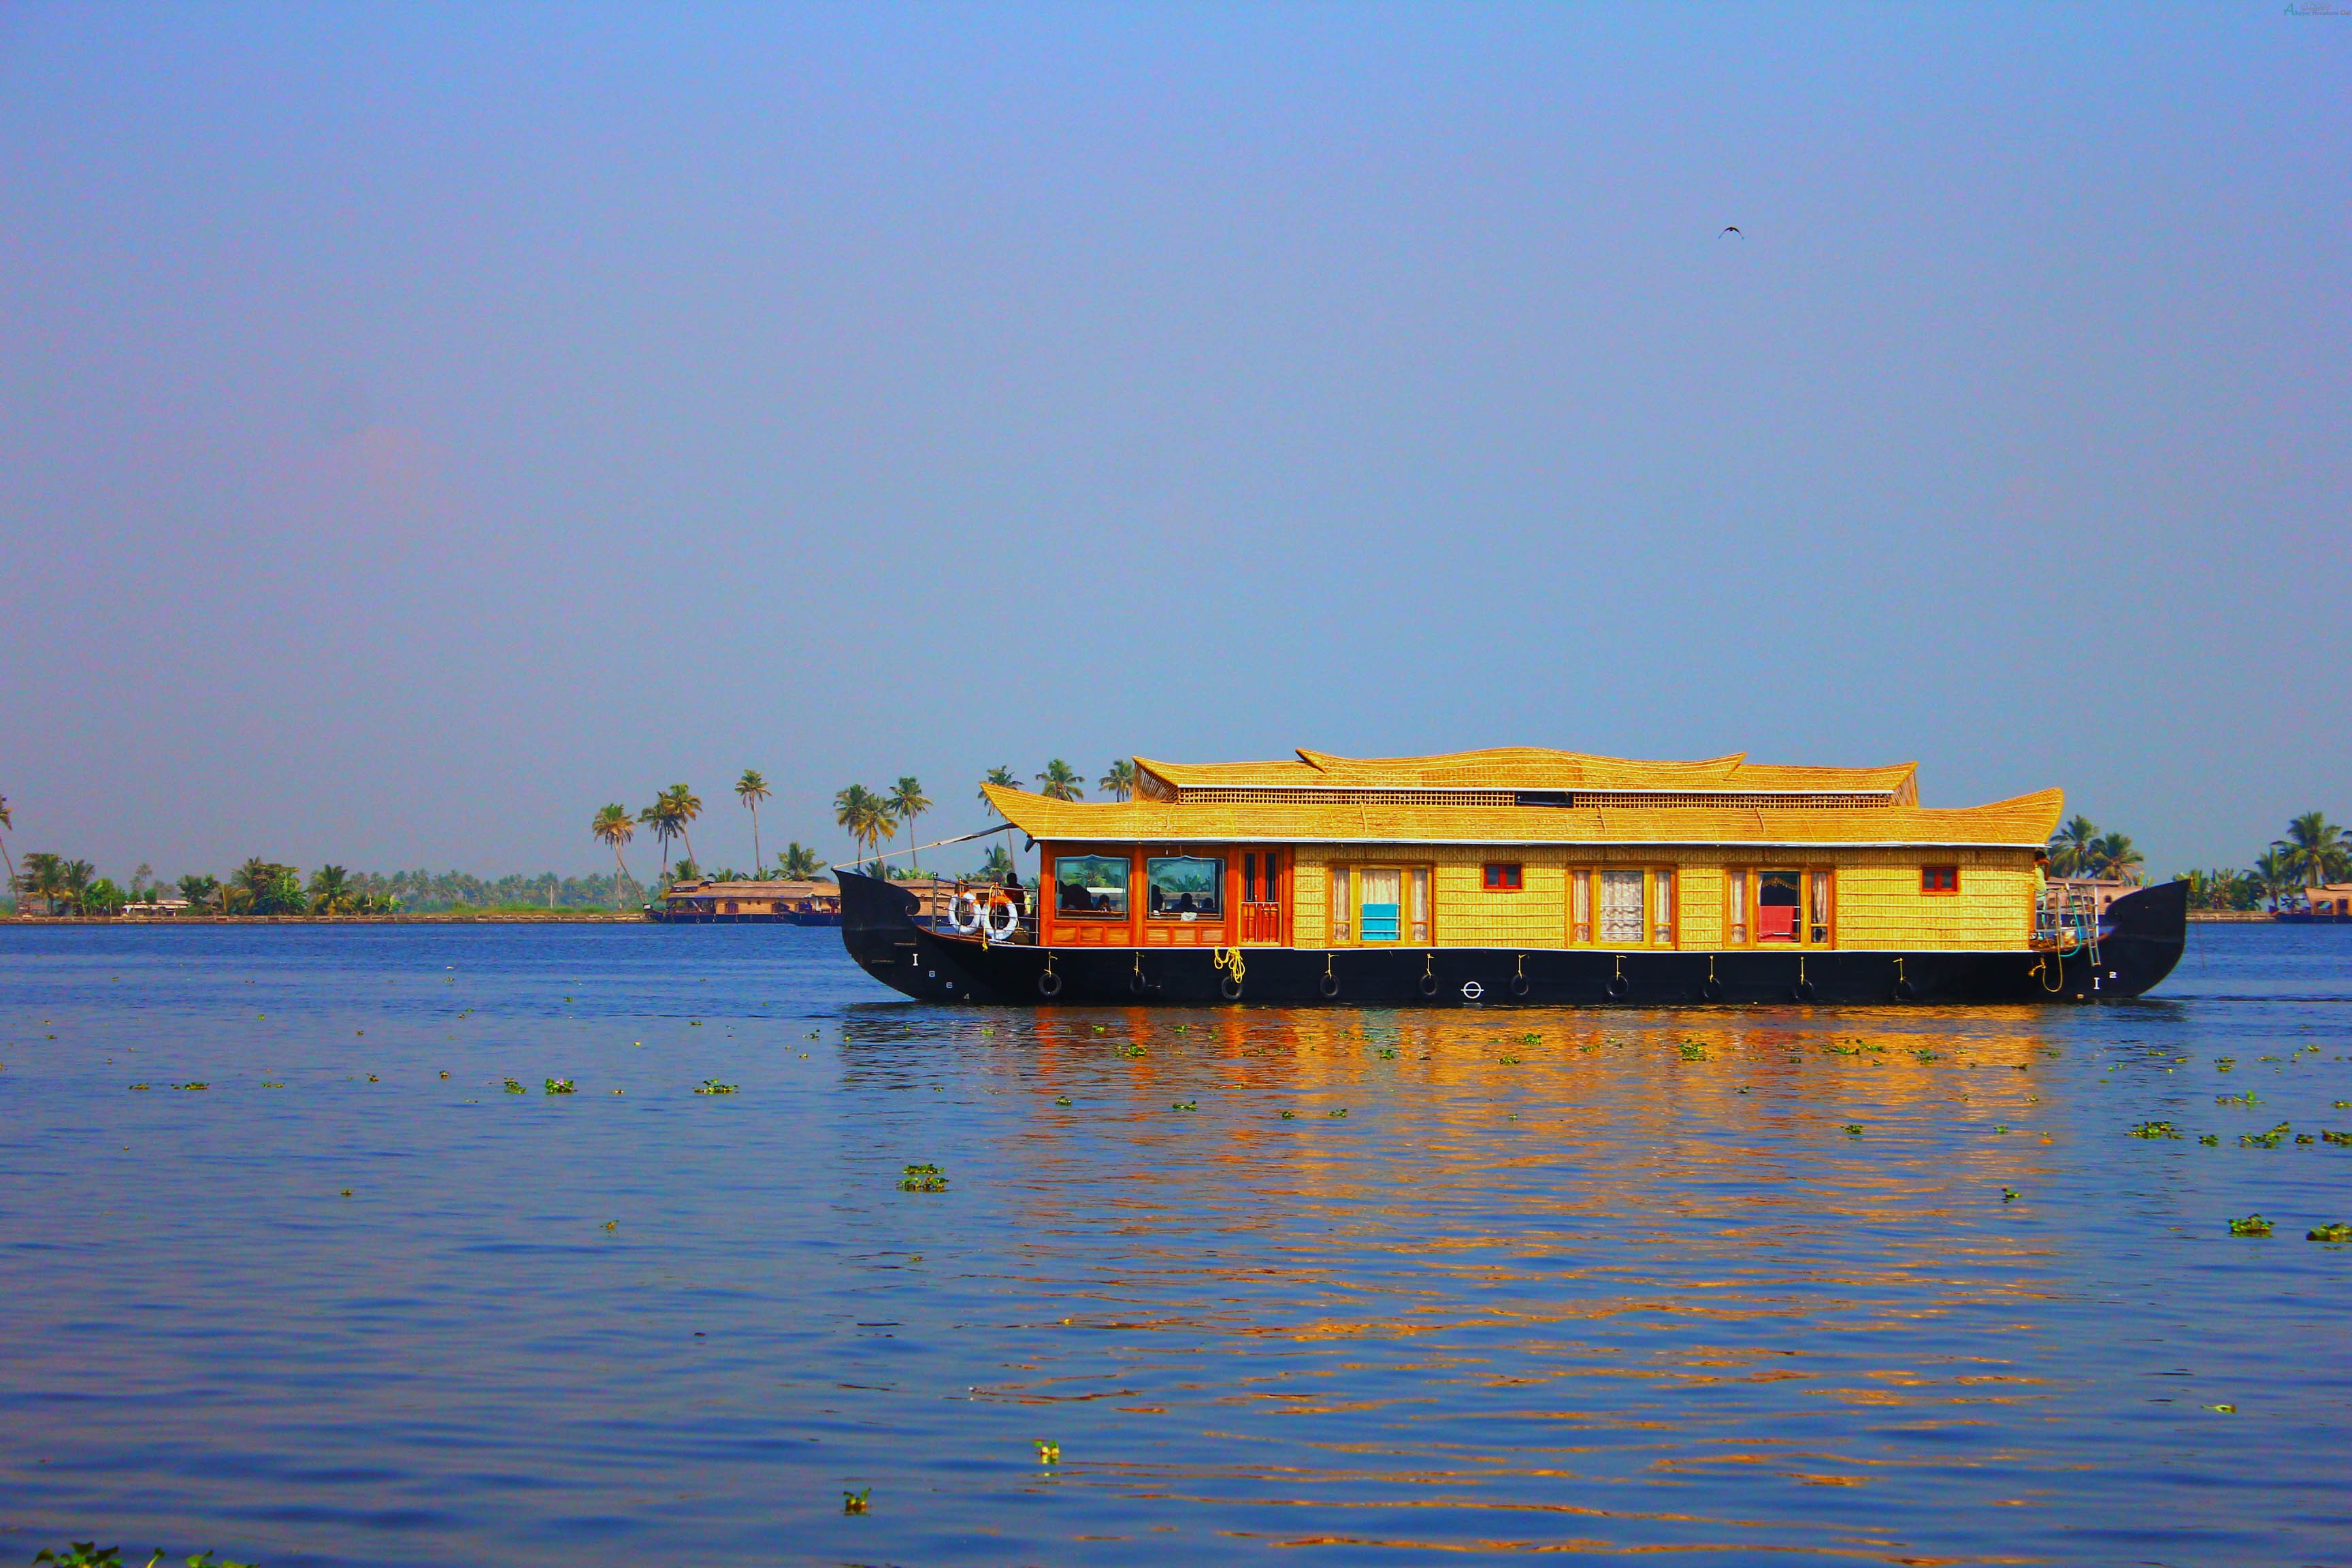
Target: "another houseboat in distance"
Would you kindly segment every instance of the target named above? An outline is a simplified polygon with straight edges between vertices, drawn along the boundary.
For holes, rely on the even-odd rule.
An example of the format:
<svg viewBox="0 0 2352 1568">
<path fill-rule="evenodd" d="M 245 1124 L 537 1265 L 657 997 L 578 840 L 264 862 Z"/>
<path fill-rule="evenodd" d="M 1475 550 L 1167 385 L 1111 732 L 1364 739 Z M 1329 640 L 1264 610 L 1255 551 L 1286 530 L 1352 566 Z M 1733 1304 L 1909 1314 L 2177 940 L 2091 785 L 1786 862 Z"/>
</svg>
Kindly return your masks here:
<svg viewBox="0 0 2352 1568">
<path fill-rule="evenodd" d="M 968 890 L 947 922 L 892 882 L 841 872 L 844 942 L 869 974 L 918 999 L 1007 1004 L 1339 1004 L 1354 1005 L 2011 1003 L 2122 999 L 2140 995 L 2171 972 L 2186 940 L 2186 884 L 2161 884 L 2089 909 L 2046 892 L 2042 866 L 2063 802 L 2056 788 L 1967 809 L 1920 806 L 1915 765 L 1843 768 L 1752 764 L 1742 754 L 1696 762 L 1642 762 L 1538 748 L 1366 761 L 1301 750 L 1293 761 L 1187 765 L 1137 758 L 1138 799 L 1079 804 L 990 785 L 991 804 L 1042 849 L 1045 885 L 1034 893 Z"/>
</svg>

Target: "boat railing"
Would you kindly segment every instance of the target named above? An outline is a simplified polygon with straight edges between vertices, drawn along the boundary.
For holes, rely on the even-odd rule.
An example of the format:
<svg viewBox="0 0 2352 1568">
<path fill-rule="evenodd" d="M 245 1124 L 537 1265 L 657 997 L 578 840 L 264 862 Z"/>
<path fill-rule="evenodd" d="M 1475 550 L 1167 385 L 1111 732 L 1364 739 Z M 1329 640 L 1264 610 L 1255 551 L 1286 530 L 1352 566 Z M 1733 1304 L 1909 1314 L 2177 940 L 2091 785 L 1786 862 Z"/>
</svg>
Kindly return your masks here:
<svg viewBox="0 0 2352 1568">
<path fill-rule="evenodd" d="M 2031 944 L 2034 949 L 2066 953 L 2084 948 L 2095 948 L 2099 939 L 2102 910 L 2093 891 L 2068 887 L 2044 888 L 2037 897 L 2034 927 Z"/>
<path fill-rule="evenodd" d="M 929 912 L 928 925 L 937 932 L 962 934 L 958 922 L 960 911 L 966 908 L 963 899 L 967 893 L 979 899 L 983 908 L 1009 900 L 1018 915 L 1012 936 L 996 940 L 1000 945 L 1028 945 L 1034 942 L 1034 929 L 1025 888 L 1008 888 L 990 879 L 958 878 L 947 896 Z"/>
</svg>

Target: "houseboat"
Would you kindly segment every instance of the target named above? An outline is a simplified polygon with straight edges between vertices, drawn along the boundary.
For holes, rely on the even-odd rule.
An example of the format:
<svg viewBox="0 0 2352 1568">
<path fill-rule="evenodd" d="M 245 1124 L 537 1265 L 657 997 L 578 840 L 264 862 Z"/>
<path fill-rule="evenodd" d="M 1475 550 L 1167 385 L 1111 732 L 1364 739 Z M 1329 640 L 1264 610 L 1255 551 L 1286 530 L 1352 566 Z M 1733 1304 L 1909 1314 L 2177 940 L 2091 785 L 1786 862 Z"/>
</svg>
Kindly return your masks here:
<svg viewBox="0 0 2352 1568">
<path fill-rule="evenodd" d="M 2148 887 L 2093 910 L 2045 893 L 2045 846 L 2063 806 L 2056 788 L 1966 809 L 1921 806 L 1915 765 L 1845 768 L 1758 764 L 1741 756 L 1648 763 L 1529 747 L 1370 761 L 1302 750 L 1294 760 L 1196 765 L 1137 759 L 1135 800 L 1074 803 L 990 785 L 990 803 L 1042 852 L 1042 886 L 1020 892 L 968 890 L 944 923 L 890 883 L 845 869 L 840 879 L 845 943 L 869 974 L 917 999 L 1016 1005 L 1682 1005 L 1714 1004 L 2003 1004 L 2123 999 L 2140 995 L 2169 973 L 2184 948 L 2186 884 Z"/>
</svg>

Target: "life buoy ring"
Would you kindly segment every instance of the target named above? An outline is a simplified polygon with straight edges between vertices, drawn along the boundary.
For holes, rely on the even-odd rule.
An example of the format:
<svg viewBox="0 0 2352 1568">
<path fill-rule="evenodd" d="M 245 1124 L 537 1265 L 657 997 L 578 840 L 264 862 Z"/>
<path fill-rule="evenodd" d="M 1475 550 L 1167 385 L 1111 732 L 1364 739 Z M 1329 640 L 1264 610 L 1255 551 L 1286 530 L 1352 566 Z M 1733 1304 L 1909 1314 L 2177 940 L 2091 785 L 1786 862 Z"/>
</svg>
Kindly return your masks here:
<svg viewBox="0 0 2352 1568">
<path fill-rule="evenodd" d="M 1418 984 L 1422 994 L 1425 997 L 1434 997 L 1439 988 L 1439 984 L 1433 973 L 1426 973 L 1420 979 Z"/>
<path fill-rule="evenodd" d="M 1128 984 L 1131 994 L 1139 996 L 1145 994 L 1149 984 L 1139 965 L 1129 975 Z"/>
<path fill-rule="evenodd" d="M 1531 989 L 1531 983 L 1523 973 L 1515 975 L 1509 983 L 1509 994 L 1515 999 L 1522 1000 L 1529 995 Z"/>
<path fill-rule="evenodd" d="M 985 908 L 976 894 L 968 891 L 956 894 L 950 902 L 950 920 L 952 928 L 960 934 L 970 936 L 978 934 L 985 923 Z"/>
<path fill-rule="evenodd" d="M 1063 987 L 1062 978 L 1050 968 L 1040 973 L 1036 981 L 1037 989 L 1042 995 L 1050 998 L 1059 994 Z"/>
<path fill-rule="evenodd" d="M 985 907 L 982 919 L 982 929 L 991 942 L 1001 943 L 1009 942 L 1017 931 L 1019 924 L 1019 910 L 1009 900 L 1000 900 Z M 1003 918 L 1001 929 L 993 916 L 1000 913 Z"/>
<path fill-rule="evenodd" d="M 1318 987 L 1322 995 L 1327 999 L 1336 998 L 1339 994 L 1339 985 L 1335 974 L 1327 970 L 1327 973 L 1318 981 Z"/>
<path fill-rule="evenodd" d="M 1630 994 L 1630 982 L 1621 972 L 1611 977 L 1607 984 L 1607 994 L 1612 999 L 1622 1000 Z"/>
<path fill-rule="evenodd" d="M 1238 1000 L 1243 991 L 1243 984 L 1228 973 L 1222 977 L 1220 983 L 1221 994 L 1228 1001 Z"/>
</svg>

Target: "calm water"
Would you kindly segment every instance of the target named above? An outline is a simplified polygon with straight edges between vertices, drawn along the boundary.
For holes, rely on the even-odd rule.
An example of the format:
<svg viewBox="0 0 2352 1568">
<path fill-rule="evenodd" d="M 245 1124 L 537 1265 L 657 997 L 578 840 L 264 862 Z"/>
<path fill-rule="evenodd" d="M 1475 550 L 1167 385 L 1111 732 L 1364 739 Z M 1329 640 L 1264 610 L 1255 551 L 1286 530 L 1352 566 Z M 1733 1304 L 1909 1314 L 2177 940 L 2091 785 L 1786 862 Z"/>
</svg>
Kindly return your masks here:
<svg viewBox="0 0 2352 1568">
<path fill-rule="evenodd" d="M 1000 1013 L 898 1003 L 851 968 L 832 933 L 761 928 L 0 930 L 0 1559 L 78 1537 L 295 1564 L 867 1563 L 1425 1563 L 1534 1552 L 1715 1563 L 2352 1563 L 2352 1249 L 2304 1240 L 2314 1223 L 2352 1219 L 2352 1148 L 2238 1146 L 2242 1131 L 2351 1126 L 2352 931 L 2203 927 L 2159 1000 L 2083 1010 L 1675 1013 Z M 2257 1210 L 2278 1222 L 2271 1239 L 2231 1238 L 2224 1221 Z M 940 1165 L 946 1193 L 900 1191 L 908 1163 Z M 2126 1136 L 2150 1118 L 2178 1123 L 2179 1142 Z"/>
</svg>

